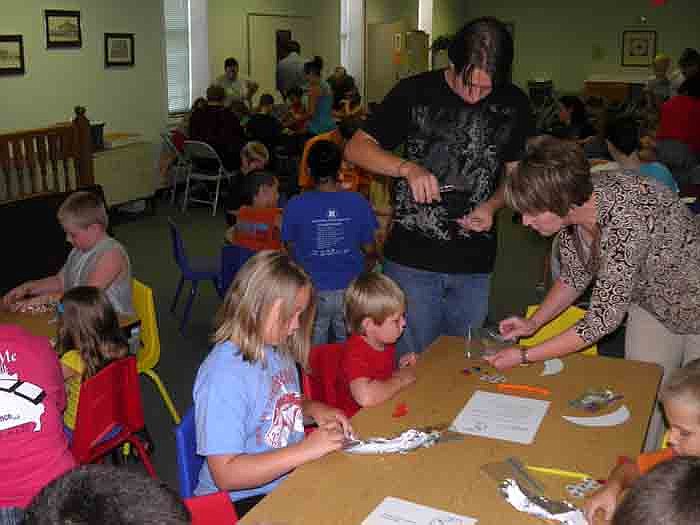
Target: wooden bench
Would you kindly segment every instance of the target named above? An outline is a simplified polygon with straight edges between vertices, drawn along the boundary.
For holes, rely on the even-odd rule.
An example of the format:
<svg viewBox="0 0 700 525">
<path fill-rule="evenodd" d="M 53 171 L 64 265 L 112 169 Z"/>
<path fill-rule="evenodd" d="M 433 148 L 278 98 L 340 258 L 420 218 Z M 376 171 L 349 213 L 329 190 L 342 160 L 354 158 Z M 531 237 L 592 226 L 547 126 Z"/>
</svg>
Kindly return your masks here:
<svg viewBox="0 0 700 525">
<path fill-rule="evenodd" d="M 82 107 L 76 107 L 73 121 L 42 128 L 18 131 L 0 135 L 0 202 L 12 201 L 43 193 L 61 193 L 94 185 L 93 148 L 89 122 Z"/>
</svg>

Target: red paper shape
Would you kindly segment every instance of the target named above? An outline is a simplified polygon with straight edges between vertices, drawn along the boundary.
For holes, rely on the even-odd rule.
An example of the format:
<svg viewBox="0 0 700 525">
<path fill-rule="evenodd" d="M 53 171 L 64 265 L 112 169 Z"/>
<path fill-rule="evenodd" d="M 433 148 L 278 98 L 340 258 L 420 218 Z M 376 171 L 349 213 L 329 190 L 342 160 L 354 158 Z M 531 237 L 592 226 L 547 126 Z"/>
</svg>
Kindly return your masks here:
<svg viewBox="0 0 700 525">
<path fill-rule="evenodd" d="M 661 7 L 665 5 L 666 1 L 667 0 L 651 0 L 651 3 L 652 7 Z"/>
<path fill-rule="evenodd" d="M 402 403 L 397 403 L 392 414 L 392 417 L 397 418 L 405 416 L 408 412 L 408 408 L 406 404 L 407 403 L 400 402 Z"/>
</svg>

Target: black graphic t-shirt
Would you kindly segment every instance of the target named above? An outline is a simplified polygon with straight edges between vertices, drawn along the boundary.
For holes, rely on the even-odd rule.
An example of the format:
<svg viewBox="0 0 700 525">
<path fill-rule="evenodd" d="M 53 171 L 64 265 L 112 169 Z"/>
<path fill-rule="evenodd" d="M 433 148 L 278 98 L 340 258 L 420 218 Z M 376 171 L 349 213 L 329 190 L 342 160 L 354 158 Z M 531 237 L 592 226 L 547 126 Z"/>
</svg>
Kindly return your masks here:
<svg viewBox="0 0 700 525">
<path fill-rule="evenodd" d="M 392 230 L 385 246 L 385 256 L 393 262 L 414 268 L 443 273 L 488 273 L 492 272 L 496 251 L 496 230 L 480 233 L 464 231 L 455 221 L 489 199 L 498 186 L 504 163 L 519 160 L 523 155 L 526 138 L 532 133 L 533 121 L 527 96 L 517 87 L 511 84 L 496 89 L 487 97 L 475 104 L 468 104 L 452 91 L 444 78 L 444 70 L 424 73 L 401 81 L 394 87 L 368 121 L 364 129 L 388 151 L 404 144 L 406 158 L 423 166 L 437 177 L 440 186 L 452 185 L 458 190 L 442 194 L 442 203 L 416 204 L 406 179 L 396 179 L 394 186 L 394 216 Z"/>
</svg>

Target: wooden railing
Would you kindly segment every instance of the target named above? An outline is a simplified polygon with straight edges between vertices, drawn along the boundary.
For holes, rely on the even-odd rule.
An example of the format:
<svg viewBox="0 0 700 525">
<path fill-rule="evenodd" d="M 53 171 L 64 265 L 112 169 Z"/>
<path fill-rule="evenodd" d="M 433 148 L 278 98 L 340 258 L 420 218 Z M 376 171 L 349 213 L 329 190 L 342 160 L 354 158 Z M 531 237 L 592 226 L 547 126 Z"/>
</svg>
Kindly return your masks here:
<svg viewBox="0 0 700 525">
<path fill-rule="evenodd" d="M 73 121 L 49 127 L 14 132 L 0 135 L 0 202 L 20 199 L 34 194 L 64 192 L 94 184 L 93 149 L 89 122 L 82 107 L 76 107 Z"/>
</svg>

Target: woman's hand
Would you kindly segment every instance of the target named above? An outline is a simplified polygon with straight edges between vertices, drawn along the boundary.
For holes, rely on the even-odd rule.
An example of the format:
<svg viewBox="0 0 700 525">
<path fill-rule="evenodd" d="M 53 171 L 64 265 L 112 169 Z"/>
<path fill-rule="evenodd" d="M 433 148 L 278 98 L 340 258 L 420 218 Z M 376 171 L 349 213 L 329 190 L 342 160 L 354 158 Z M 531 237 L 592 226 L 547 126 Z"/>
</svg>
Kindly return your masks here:
<svg viewBox="0 0 700 525">
<path fill-rule="evenodd" d="M 428 203 L 437 202 L 441 201 L 438 181 L 436 177 L 429 171 L 418 164 L 411 162 L 407 162 L 399 166 L 397 175 L 405 177 L 411 189 L 415 201 L 419 203 Z"/>
<path fill-rule="evenodd" d="M 509 369 L 522 363 L 522 355 L 520 347 L 509 347 L 498 352 L 490 356 L 485 356 L 484 359 L 489 362 L 490 365 L 494 366 L 497 370 L 502 371 Z"/>
<path fill-rule="evenodd" d="M 494 210 L 487 203 L 483 203 L 474 209 L 472 212 L 457 220 L 457 222 L 464 230 L 480 232 L 489 231 L 493 225 Z"/>
<path fill-rule="evenodd" d="M 520 337 L 525 337 L 530 336 L 536 332 L 538 328 L 532 320 L 516 316 L 503 319 L 499 324 L 499 331 L 502 337 L 507 340 L 515 340 Z"/>
</svg>

